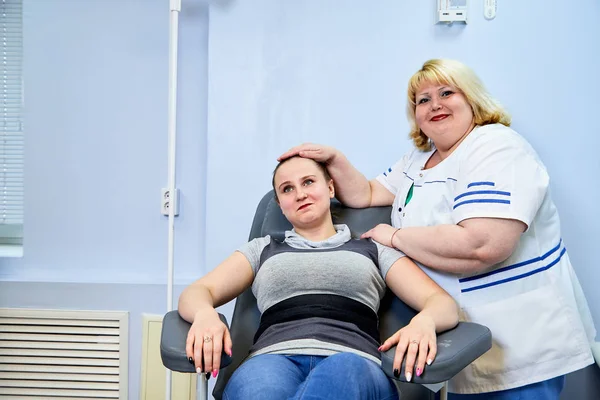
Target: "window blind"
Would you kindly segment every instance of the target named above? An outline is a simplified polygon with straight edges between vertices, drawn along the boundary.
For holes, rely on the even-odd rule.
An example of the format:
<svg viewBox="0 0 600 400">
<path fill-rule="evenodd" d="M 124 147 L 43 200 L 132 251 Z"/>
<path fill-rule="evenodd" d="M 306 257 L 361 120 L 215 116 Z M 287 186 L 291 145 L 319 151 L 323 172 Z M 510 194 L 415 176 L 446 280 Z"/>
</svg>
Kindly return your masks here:
<svg viewBox="0 0 600 400">
<path fill-rule="evenodd" d="M 9 245 L 18 246 L 22 245 L 24 211 L 24 138 L 22 112 L 23 108 L 22 62 L 22 0 L 0 0 L 0 132 L 0 245 Z"/>
</svg>

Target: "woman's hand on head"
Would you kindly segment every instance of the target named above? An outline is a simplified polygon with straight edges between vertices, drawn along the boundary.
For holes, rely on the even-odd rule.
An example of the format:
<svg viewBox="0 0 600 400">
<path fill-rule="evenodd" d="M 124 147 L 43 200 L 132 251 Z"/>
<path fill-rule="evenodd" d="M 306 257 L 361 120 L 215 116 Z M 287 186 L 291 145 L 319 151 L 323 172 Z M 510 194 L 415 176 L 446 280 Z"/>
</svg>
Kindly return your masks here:
<svg viewBox="0 0 600 400">
<path fill-rule="evenodd" d="M 405 366 L 405 379 L 410 382 L 414 375 L 419 376 L 423 373 L 426 364 L 430 365 L 435 358 L 437 352 L 436 333 L 436 329 L 434 321 L 429 317 L 421 315 L 417 315 L 411 320 L 410 324 L 399 330 L 382 344 L 379 349 L 381 351 L 386 351 L 395 345 L 397 345 L 393 363 L 394 375 L 398 378 L 400 373 L 403 359 L 406 359 Z"/>
<path fill-rule="evenodd" d="M 328 164 L 332 162 L 339 152 L 334 147 L 310 143 L 306 143 L 293 147 L 278 157 L 278 162 L 294 156 L 298 156 L 306 158 L 310 158 L 318 162 L 322 162 Z"/>
<path fill-rule="evenodd" d="M 191 363 L 193 363 L 198 373 L 212 373 L 214 378 L 220 369 L 221 359 L 221 355 L 223 351 L 230 356 L 232 355 L 232 343 L 230 333 L 226 326 L 220 319 L 215 309 L 211 307 L 198 311 L 195 316 L 194 321 L 188 333 L 186 344 L 186 354 Z"/>
<path fill-rule="evenodd" d="M 379 243 L 386 246 L 390 247 L 394 247 L 392 240 L 394 235 L 398 229 L 391 226 L 387 224 L 379 224 L 370 230 L 361 235 L 361 239 L 370 238 Z"/>
</svg>

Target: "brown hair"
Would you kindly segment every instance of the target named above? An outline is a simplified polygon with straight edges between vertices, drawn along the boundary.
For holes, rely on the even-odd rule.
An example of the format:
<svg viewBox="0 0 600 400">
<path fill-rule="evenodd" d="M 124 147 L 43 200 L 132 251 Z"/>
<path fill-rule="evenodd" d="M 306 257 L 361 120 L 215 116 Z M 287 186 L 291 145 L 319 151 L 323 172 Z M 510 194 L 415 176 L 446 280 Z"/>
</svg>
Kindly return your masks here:
<svg viewBox="0 0 600 400">
<path fill-rule="evenodd" d="M 277 192 L 275 185 L 275 176 L 278 170 L 283 164 L 292 159 L 297 158 L 303 158 L 299 156 L 294 156 L 281 161 L 280 161 L 275 168 L 272 175 L 272 184 L 275 200 L 279 203 Z M 328 182 L 332 179 L 328 171 L 325 163 L 319 162 L 309 158 L 305 158 L 313 161 L 319 168 L 323 174 L 324 178 Z"/>
</svg>

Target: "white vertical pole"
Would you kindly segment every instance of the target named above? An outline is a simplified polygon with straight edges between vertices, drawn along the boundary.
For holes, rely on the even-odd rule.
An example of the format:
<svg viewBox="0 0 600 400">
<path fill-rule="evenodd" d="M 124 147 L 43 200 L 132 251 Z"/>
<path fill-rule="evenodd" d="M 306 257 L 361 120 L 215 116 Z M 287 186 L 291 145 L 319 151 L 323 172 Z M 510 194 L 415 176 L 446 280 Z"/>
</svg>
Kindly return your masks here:
<svg viewBox="0 0 600 400">
<path fill-rule="evenodd" d="M 440 400 L 447 400 L 448 396 L 448 381 L 446 381 L 440 391 Z"/>
<path fill-rule="evenodd" d="M 175 209 L 173 200 L 175 195 L 176 143 L 177 89 L 178 44 L 178 29 L 179 15 L 181 8 L 181 0 L 170 0 L 169 48 L 169 69 L 168 92 L 168 183 L 167 187 L 171 198 L 171 206 L 168 213 L 168 271 L 167 294 L 167 311 L 173 310 L 173 281 L 174 259 L 174 215 Z M 166 375 L 166 391 L 165 400 L 171 400 L 171 371 L 167 369 Z"/>
<path fill-rule="evenodd" d="M 198 378 L 199 384 L 197 388 L 197 400 L 208 400 L 208 378 L 207 378 L 205 373 L 201 373 Z"/>
</svg>

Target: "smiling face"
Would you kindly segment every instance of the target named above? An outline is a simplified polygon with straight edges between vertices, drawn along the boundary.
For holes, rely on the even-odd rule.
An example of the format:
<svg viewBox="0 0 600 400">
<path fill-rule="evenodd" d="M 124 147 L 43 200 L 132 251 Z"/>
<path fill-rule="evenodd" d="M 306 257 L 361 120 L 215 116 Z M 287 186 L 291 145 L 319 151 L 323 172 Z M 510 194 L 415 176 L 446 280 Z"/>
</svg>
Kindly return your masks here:
<svg viewBox="0 0 600 400">
<path fill-rule="evenodd" d="M 311 159 L 297 157 L 293 157 L 282 162 L 276 169 L 273 180 L 274 189 L 282 212 L 294 227 L 304 229 L 318 227 L 319 224 L 326 222 L 331 223 L 330 201 L 334 196 L 334 189 L 333 182 L 325 173 L 324 168 Z"/>
<path fill-rule="evenodd" d="M 416 123 L 424 134 L 431 139 L 439 150 L 446 151 L 452 148 L 458 143 L 473 129 L 474 123 L 473 111 L 465 96 L 458 90 L 451 85 L 426 82 L 416 91 L 415 102 L 415 115 Z"/>
</svg>

